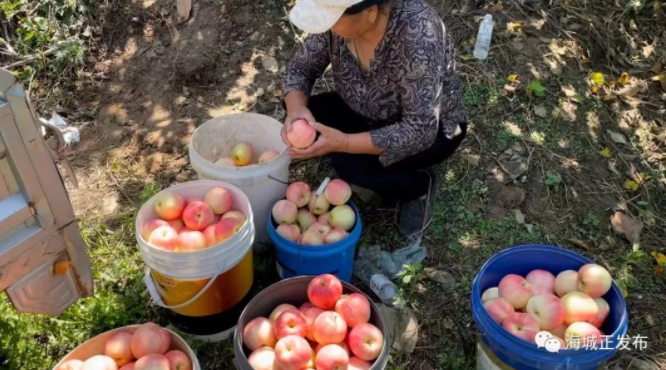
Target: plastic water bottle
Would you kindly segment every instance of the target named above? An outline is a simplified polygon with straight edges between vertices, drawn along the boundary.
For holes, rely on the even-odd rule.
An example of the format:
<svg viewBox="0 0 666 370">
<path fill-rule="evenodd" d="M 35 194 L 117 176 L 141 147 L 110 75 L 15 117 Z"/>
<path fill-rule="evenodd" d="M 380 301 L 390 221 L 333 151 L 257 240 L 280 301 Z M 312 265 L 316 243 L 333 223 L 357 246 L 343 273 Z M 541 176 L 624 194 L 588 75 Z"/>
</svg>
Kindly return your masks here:
<svg viewBox="0 0 666 370">
<path fill-rule="evenodd" d="M 400 308 L 404 307 L 404 301 L 401 299 L 396 299 L 399 291 L 398 287 L 389 279 L 376 267 L 368 261 L 363 259 L 358 259 L 355 264 L 354 270 L 354 274 L 367 285 L 371 288 L 373 292 L 377 295 L 384 304 Z"/>
<path fill-rule="evenodd" d="M 473 54 L 475 58 L 481 60 L 485 60 L 488 56 L 491 42 L 494 23 L 491 14 L 486 14 L 480 25 Z"/>
</svg>

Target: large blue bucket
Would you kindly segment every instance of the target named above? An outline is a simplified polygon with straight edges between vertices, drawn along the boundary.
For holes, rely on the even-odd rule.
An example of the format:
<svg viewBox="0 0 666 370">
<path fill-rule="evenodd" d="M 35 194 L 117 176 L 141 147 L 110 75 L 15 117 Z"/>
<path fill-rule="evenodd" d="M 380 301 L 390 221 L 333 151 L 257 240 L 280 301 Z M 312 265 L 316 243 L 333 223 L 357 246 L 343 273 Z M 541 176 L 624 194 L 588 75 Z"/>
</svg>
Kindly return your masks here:
<svg viewBox="0 0 666 370">
<path fill-rule="evenodd" d="M 275 246 L 278 273 L 282 279 L 299 276 L 308 275 L 333 274 L 341 280 L 351 283 L 356 246 L 360 238 L 362 230 L 362 224 L 359 211 L 352 202 L 347 203 L 356 212 L 356 223 L 347 237 L 335 243 L 319 246 L 302 245 L 286 239 L 279 235 L 276 230 L 277 225 L 270 216 L 267 227 L 269 235 Z"/>
<path fill-rule="evenodd" d="M 482 267 L 474 281 L 471 297 L 473 317 L 480 333 L 483 344 L 492 352 L 493 358 L 497 358 L 510 367 L 519 370 L 587 370 L 597 369 L 609 360 L 615 353 L 620 342 L 619 337 L 626 336 L 628 325 L 628 317 L 625 300 L 617 284 L 613 282 L 611 290 L 603 297 L 610 305 L 610 313 L 601 328 L 602 332 L 610 336 L 609 346 L 613 350 L 591 349 L 563 349 L 556 353 L 551 353 L 533 343 L 528 342 L 512 335 L 491 318 L 483 306 L 481 296 L 486 289 L 497 286 L 502 278 L 508 274 L 517 274 L 524 276 L 534 269 L 546 269 L 555 275 L 564 270 L 578 270 L 582 265 L 594 262 L 589 259 L 571 251 L 551 246 L 539 245 L 527 245 L 507 249 L 490 258 Z"/>
</svg>

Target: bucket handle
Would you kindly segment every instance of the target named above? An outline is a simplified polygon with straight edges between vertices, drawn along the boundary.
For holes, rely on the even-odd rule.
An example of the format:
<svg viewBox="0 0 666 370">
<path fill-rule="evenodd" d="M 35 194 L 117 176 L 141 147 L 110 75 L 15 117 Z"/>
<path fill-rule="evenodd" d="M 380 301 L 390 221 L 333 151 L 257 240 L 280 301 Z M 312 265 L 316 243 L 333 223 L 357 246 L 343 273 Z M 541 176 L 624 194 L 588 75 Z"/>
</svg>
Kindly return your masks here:
<svg viewBox="0 0 666 370">
<path fill-rule="evenodd" d="M 167 305 L 162 299 L 162 298 L 158 292 L 157 286 L 151 273 L 151 268 L 146 267 L 144 278 L 144 282 L 151 297 L 154 303 L 159 306 L 165 308 L 173 310 L 187 306 L 191 304 L 198 299 L 209 289 L 220 274 L 222 273 L 223 269 L 220 269 L 207 283 L 198 293 L 191 298 L 185 302 L 175 305 Z"/>
<path fill-rule="evenodd" d="M 276 178 L 271 175 L 268 175 L 268 178 L 285 185 L 289 185 L 289 182 L 286 182 L 280 179 Z"/>
</svg>

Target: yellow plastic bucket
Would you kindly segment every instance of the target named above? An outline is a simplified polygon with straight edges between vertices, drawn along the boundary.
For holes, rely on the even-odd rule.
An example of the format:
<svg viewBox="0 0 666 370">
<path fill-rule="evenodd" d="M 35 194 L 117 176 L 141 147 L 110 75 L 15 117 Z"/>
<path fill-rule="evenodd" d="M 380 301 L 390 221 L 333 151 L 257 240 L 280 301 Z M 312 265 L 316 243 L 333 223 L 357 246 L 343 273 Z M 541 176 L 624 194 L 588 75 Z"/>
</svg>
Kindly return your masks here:
<svg viewBox="0 0 666 370">
<path fill-rule="evenodd" d="M 211 189 L 219 186 L 230 190 L 234 196 L 233 208 L 246 214 L 248 220 L 233 237 L 219 244 L 203 250 L 187 252 L 175 252 L 156 248 L 148 244 L 141 236 L 141 228 L 149 221 L 156 218 L 153 205 L 157 195 L 144 204 L 136 218 L 136 232 L 138 244 L 142 257 L 147 267 L 144 280 L 155 304 L 171 310 L 169 318 L 171 324 L 183 332 L 194 335 L 204 340 L 215 341 L 225 339 L 231 334 L 244 307 L 250 299 L 254 279 L 252 246 L 255 234 L 253 213 L 248 199 L 241 190 L 224 182 L 211 180 L 200 180 L 172 186 L 167 190 L 185 197 L 195 196 L 202 197 Z"/>
</svg>

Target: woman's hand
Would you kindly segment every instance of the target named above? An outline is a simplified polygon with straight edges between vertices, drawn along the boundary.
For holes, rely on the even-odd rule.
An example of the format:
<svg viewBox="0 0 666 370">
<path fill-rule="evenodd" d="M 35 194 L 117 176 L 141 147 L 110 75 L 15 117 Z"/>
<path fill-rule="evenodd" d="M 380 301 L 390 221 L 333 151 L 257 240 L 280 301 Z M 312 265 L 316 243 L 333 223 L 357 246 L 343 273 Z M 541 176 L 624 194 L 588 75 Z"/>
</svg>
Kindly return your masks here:
<svg viewBox="0 0 666 370">
<path fill-rule="evenodd" d="M 290 147 L 287 155 L 293 159 L 305 159 L 319 156 L 334 152 L 342 152 L 346 151 L 349 141 L 349 135 L 337 130 L 316 122 L 311 124 L 320 134 L 319 138 L 311 145 L 309 147 L 302 149 Z"/>
<path fill-rule="evenodd" d="M 312 124 L 316 122 L 315 118 L 307 107 L 307 97 L 302 93 L 298 91 L 291 91 L 285 98 L 287 114 L 280 134 L 283 141 L 288 147 L 291 147 L 291 143 L 287 140 L 287 134 L 291 129 L 291 125 L 295 120 L 303 119 Z"/>
</svg>

